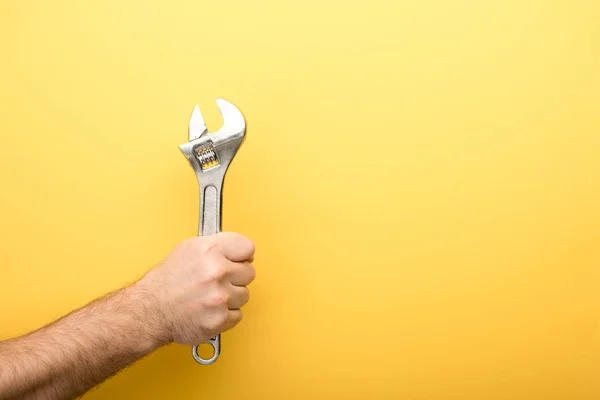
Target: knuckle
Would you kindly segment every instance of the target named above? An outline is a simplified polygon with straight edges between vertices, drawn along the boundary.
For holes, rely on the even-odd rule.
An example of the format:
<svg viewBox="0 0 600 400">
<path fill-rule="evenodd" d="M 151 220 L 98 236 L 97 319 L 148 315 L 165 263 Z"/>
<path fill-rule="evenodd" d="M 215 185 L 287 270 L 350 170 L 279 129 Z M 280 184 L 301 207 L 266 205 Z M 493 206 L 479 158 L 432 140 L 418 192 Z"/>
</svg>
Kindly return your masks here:
<svg viewBox="0 0 600 400">
<path fill-rule="evenodd" d="M 219 248 L 219 242 L 205 237 L 199 237 L 195 244 L 195 248 L 199 253 L 203 255 L 215 253 Z"/>
<path fill-rule="evenodd" d="M 236 247 L 242 249 L 251 255 L 255 253 L 255 247 L 254 242 L 245 236 L 239 233 L 233 232 L 224 233 L 231 237 L 232 241 Z"/>
<path fill-rule="evenodd" d="M 241 295 L 242 301 L 242 305 L 246 305 L 249 302 L 250 298 L 250 293 L 248 289 L 245 289 L 243 292 L 242 297 Z"/>
<path fill-rule="evenodd" d="M 241 290 L 237 293 L 236 294 L 234 299 L 232 299 L 232 305 L 233 305 L 238 309 L 244 306 L 248 303 L 249 299 L 249 293 L 247 289 L 243 289 L 245 290 Z"/>
<path fill-rule="evenodd" d="M 219 246 L 218 242 L 209 241 L 205 241 L 200 245 L 199 250 L 203 255 L 209 254 L 213 254 L 218 251 Z"/>
<path fill-rule="evenodd" d="M 221 315 L 217 315 L 212 318 L 211 318 L 207 324 L 207 328 L 210 330 L 214 332 L 218 332 L 224 324 L 226 320 L 227 319 L 223 316 Z"/>
<path fill-rule="evenodd" d="M 218 331 L 226 324 L 228 317 L 227 307 L 221 307 L 215 311 L 205 323 L 205 326 L 209 329 L 213 331 Z"/>
<path fill-rule="evenodd" d="M 207 279 L 208 281 L 217 282 L 221 281 L 226 277 L 227 273 L 227 269 L 223 264 L 219 263 L 214 263 L 207 267 L 207 273 L 206 271 Z"/>
<path fill-rule="evenodd" d="M 210 301 L 211 305 L 214 306 L 220 307 L 221 306 L 226 306 L 228 303 L 230 299 L 230 294 L 223 290 L 220 290 L 215 293 L 212 297 Z"/>
<path fill-rule="evenodd" d="M 227 313 L 225 312 L 221 312 L 216 315 L 214 321 L 217 329 L 221 327 L 226 323 L 227 319 Z"/>
<path fill-rule="evenodd" d="M 240 322 L 243 318 L 243 314 L 241 310 L 238 311 L 240 312 L 235 313 L 233 318 L 236 323 L 236 324 Z"/>
<path fill-rule="evenodd" d="M 240 246 L 246 249 L 246 250 L 250 257 L 251 256 L 255 253 L 255 246 L 254 242 L 249 239 L 245 237 L 241 237 L 241 241 Z"/>
<path fill-rule="evenodd" d="M 253 265 L 252 264 L 248 264 L 248 275 L 250 282 L 254 281 L 256 276 L 256 271 Z"/>
</svg>

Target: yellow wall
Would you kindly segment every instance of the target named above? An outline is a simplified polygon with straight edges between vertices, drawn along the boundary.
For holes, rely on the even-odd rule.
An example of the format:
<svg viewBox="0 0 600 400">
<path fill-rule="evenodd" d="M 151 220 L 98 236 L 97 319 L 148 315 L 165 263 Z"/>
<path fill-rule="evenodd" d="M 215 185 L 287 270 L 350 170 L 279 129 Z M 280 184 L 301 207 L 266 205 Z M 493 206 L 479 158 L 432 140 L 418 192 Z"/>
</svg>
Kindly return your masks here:
<svg viewBox="0 0 600 400">
<path fill-rule="evenodd" d="M 197 226 L 197 183 L 178 146 L 186 140 L 188 119 L 194 104 L 199 103 L 213 131 L 221 125 L 214 97 L 224 97 L 239 106 L 248 119 L 248 138 L 230 170 L 225 188 L 224 229 L 242 232 L 255 240 L 257 277 L 242 325 L 223 336 L 223 353 L 217 364 L 205 368 L 192 361 L 189 347 L 172 345 L 156 353 L 99 388 L 88 399 L 596 399 L 600 397 L 600 278 L 600 5 L 594 1 L 505 1 L 379 0 L 359 2 L 337 0 L 173 1 L 62 1 L 4 0 L 0 5 L 0 338 L 24 333 L 138 277 L 182 239 L 195 234 Z"/>
</svg>

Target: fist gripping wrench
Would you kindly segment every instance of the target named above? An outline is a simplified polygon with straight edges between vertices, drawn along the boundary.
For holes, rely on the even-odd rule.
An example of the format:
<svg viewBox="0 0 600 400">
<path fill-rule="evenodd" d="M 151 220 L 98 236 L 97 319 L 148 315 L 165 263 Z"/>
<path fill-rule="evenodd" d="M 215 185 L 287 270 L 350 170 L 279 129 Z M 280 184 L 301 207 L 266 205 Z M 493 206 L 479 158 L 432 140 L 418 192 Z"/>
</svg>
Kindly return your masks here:
<svg viewBox="0 0 600 400">
<path fill-rule="evenodd" d="M 216 102 L 224 122 L 222 126 L 217 132 L 209 133 L 198 105 L 193 109 L 188 128 L 189 142 L 178 146 L 188 160 L 196 175 L 200 188 L 199 236 L 212 235 L 221 232 L 222 189 L 226 172 L 232 160 L 245 139 L 246 125 L 244 117 L 240 111 L 231 103 L 223 99 L 217 98 Z M 205 342 L 212 346 L 214 353 L 210 359 L 203 359 L 198 353 L 198 345 L 193 346 L 192 355 L 197 362 L 204 365 L 213 364 L 220 354 L 220 334 Z"/>
</svg>

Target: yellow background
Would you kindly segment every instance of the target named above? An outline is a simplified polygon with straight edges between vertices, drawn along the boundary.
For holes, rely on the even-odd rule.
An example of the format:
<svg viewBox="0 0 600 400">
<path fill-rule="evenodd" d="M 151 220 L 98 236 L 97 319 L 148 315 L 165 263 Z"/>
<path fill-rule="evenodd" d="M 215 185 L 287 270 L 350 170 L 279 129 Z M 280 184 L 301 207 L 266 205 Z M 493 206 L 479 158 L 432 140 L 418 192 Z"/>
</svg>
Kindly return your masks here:
<svg viewBox="0 0 600 400">
<path fill-rule="evenodd" d="M 163 258 L 177 242 L 196 233 L 198 207 L 197 182 L 177 146 L 187 140 L 188 117 L 198 102 L 212 131 L 222 123 L 213 98 L 222 96 L 237 105 L 248 119 L 247 140 L 231 166 L 225 186 L 224 229 L 241 232 L 255 240 L 257 277 L 242 325 L 223 335 L 223 353 L 218 363 L 205 368 L 192 361 L 189 347 L 174 345 L 157 351 L 86 397 L 92 399 L 596 399 L 600 397 L 599 273 L 600 253 L 600 7 L 596 1 L 416 1 L 266 0 L 244 1 L 58 1 L 4 0 L 0 5 L 0 174 L 0 338 L 24 333 L 134 279 Z"/>
</svg>

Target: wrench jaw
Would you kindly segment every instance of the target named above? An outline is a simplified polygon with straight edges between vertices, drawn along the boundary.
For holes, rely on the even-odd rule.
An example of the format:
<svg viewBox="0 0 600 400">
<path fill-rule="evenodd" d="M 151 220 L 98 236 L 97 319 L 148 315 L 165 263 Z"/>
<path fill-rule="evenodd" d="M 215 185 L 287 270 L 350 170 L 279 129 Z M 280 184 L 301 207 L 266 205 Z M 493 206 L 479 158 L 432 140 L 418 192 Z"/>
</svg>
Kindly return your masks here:
<svg viewBox="0 0 600 400">
<path fill-rule="evenodd" d="M 230 164 L 238 150 L 245 140 L 246 125 L 244 116 L 234 105 L 223 99 L 218 98 L 216 102 L 224 122 L 220 129 L 212 134 L 208 132 L 198 105 L 195 106 L 190 119 L 188 131 L 189 141 L 179 146 L 180 150 L 185 155 L 197 176 L 200 183 L 208 179 L 216 184 L 215 179 L 222 175 L 223 179 Z"/>
<path fill-rule="evenodd" d="M 188 160 L 196 175 L 200 188 L 200 204 L 199 235 L 205 236 L 215 234 L 221 231 L 221 217 L 222 189 L 226 172 L 231 162 L 245 140 L 246 124 L 242 113 L 232 104 L 222 99 L 217 99 L 216 101 L 224 122 L 221 128 L 215 133 L 209 133 L 199 108 L 196 104 L 191 116 L 188 129 L 189 141 L 178 147 Z M 213 348 L 213 356 L 208 359 L 202 358 L 198 353 L 199 345 L 193 346 L 192 351 L 193 358 L 200 364 L 205 365 L 211 364 L 216 361 L 221 352 L 220 334 L 206 342 Z"/>
</svg>

